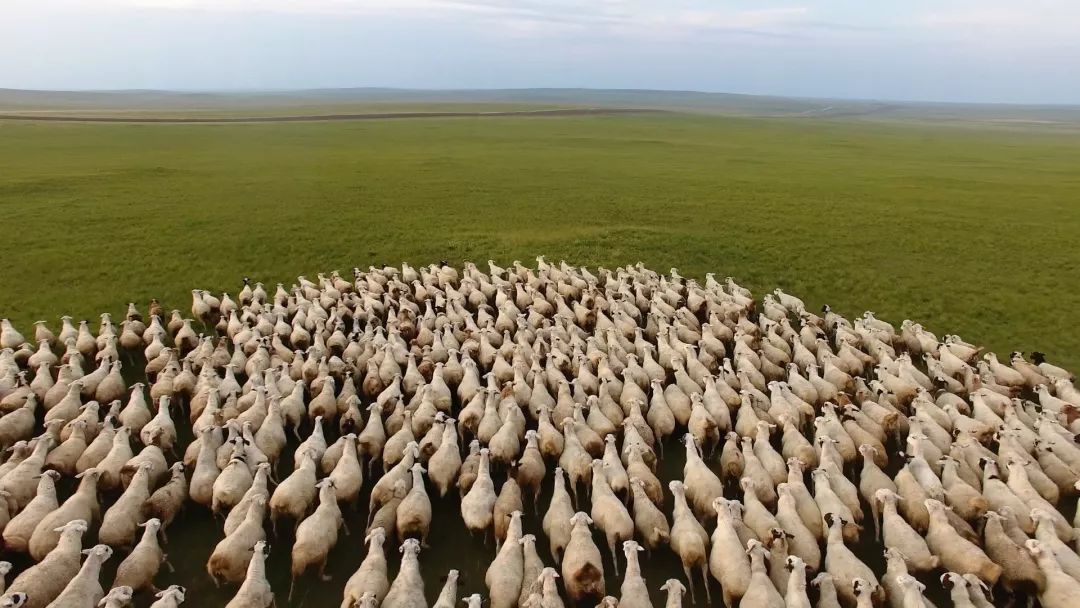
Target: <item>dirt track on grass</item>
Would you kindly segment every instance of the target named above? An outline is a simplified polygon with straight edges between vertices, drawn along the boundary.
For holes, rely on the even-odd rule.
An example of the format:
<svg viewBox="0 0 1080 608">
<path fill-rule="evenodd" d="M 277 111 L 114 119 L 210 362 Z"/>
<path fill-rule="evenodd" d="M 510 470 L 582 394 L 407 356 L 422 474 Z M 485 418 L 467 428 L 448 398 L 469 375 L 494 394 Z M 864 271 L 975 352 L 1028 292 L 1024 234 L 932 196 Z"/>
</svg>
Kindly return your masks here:
<svg viewBox="0 0 1080 608">
<path fill-rule="evenodd" d="M 365 120 L 472 117 L 480 118 L 497 117 L 553 117 L 661 113 L 665 110 L 639 108 L 568 108 L 563 109 L 475 112 L 452 111 L 356 113 L 315 115 L 292 115 L 259 117 L 255 116 L 217 117 L 160 117 L 51 115 L 10 114 L 0 114 L 0 120 L 47 122 L 139 123 L 244 123 Z"/>
</svg>

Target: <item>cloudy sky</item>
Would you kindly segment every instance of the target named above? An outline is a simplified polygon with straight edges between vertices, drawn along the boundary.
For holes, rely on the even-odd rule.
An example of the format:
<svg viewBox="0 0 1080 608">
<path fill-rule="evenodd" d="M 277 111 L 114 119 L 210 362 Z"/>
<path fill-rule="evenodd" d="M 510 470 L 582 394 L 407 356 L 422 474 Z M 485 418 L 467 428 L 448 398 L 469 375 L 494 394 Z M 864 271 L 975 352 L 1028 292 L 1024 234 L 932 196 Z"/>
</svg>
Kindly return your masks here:
<svg viewBox="0 0 1080 608">
<path fill-rule="evenodd" d="M 270 89 L 371 86 L 429 88 L 570 87 L 683 89 L 801 96 L 919 100 L 1080 103 L 1080 0 L 0 0 L 0 87 L 50 89 Z"/>
</svg>

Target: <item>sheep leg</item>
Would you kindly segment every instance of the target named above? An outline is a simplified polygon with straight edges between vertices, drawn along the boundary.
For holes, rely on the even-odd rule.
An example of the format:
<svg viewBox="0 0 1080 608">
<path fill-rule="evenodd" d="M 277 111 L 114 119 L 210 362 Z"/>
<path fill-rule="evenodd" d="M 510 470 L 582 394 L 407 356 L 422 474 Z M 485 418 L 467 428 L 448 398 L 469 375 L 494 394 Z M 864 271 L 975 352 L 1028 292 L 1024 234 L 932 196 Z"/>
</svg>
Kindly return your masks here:
<svg viewBox="0 0 1080 608">
<path fill-rule="evenodd" d="M 689 565 L 683 562 L 683 569 L 687 579 L 692 604 L 696 604 L 693 576 L 692 577 Z"/>
<path fill-rule="evenodd" d="M 342 519 L 342 527 L 346 536 L 350 536 L 350 531 L 348 526 L 344 519 Z"/>
<path fill-rule="evenodd" d="M 332 580 L 332 576 L 325 573 L 327 559 L 324 557 L 320 566 L 319 573 L 320 579 L 324 582 L 328 582 Z"/>
<path fill-rule="evenodd" d="M 875 541 L 880 541 L 879 510 L 876 500 L 871 500 L 871 509 L 874 528 L 875 534 Z"/>
<path fill-rule="evenodd" d="M 293 576 L 290 585 L 289 593 L 287 597 L 287 601 L 291 604 L 295 586 L 296 578 L 297 577 Z"/>
<path fill-rule="evenodd" d="M 702 575 L 703 579 L 703 584 L 705 589 L 706 597 L 706 604 L 711 606 L 711 595 L 709 587 L 709 579 L 708 566 L 707 561 L 703 561 L 701 564 Z"/>
<path fill-rule="evenodd" d="M 617 555 L 616 545 L 618 540 L 617 537 L 609 537 L 608 540 L 609 549 L 611 553 L 614 566 L 614 571 L 616 576 L 619 576 L 619 561 Z"/>
<path fill-rule="evenodd" d="M 167 558 L 167 555 L 163 560 L 164 565 L 167 567 L 169 572 L 171 573 L 175 573 L 175 569 L 171 563 Z"/>
</svg>

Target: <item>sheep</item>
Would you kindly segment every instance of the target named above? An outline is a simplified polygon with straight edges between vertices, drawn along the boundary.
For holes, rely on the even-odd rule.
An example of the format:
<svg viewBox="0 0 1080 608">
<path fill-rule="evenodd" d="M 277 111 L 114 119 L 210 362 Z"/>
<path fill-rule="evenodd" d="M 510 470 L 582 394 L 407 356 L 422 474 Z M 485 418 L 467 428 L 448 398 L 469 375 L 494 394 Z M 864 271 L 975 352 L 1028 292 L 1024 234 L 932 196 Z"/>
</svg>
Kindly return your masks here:
<svg viewBox="0 0 1080 608">
<path fill-rule="evenodd" d="M 566 546 L 561 561 L 562 576 L 566 586 L 566 591 L 572 601 L 579 602 L 589 599 L 597 600 L 604 595 L 604 571 L 600 552 L 593 541 L 590 526 L 593 520 L 586 514 L 578 511 L 570 518 L 571 532 L 569 541 Z"/>
<path fill-rule="evenodd" d="M 49 608 L 76 608 L 93 607 L 104 597 L 105 593 L 99 581 L 101 568 L 104 563 L 114 553 L 108 545 L 100 544 L 84 552 L 89 555 L 75 576 L 68 581 L 62 592 L 49 604 Z"/>
<path fill-rule="evenodd" d="M 573 428 L 574 424 L 572 420 L 566 419 L 563 424 L 565 444 L 562 453 L 559 457 L 558 463 L 568 476 L 570 491 L 575 507 L 578 503 L 578 488 L 579 484 L 591 485 L 591 467 L 592 457 L 582 445 Z"/>
<path fill-rule="evenodd" d="M 712 502 L 715 498 L 723 496 L 723 483 L 709 468 L 702 459 L 693 435 L 687 433 L 684 437 L 687 459 L 683 471 L 683 483 L 685 487 L 687 498 L 696 516 L 700 518 L 712 517 L 711 507 Z M 693 585 L 691 584 L 691 595 L 693 595 Z M 771 493 L 771 484 L 768 489 Z"/>
<path fill-rule="evenodd" d="M 328 553 L 337 543 L 339 529 L 345 524 L 336 499 L 336 491 L 332 480 L 325 479 L 316 485 L 319 489 L 319 505 L 312 515 L 300 522 L 296 532 L 296 539 L 292 547 L 292 583 L 290 587 L 289 600 L 291 600 L 296 579 L 311 565 L 319 564 L 319 577 L 325 582 L 331 579 L 325 572 Z"/>
<path fill-rule="evenodd" d="M 21 608 L 26 605 L 29 600 L 28 594 L 22 592 L 0 597 L 0 608 Z"/>
<path fill-rule="evenodd" d="M 270 494 L 268 488 L 268 483 L 270 468 L 270 463 L 261 463 L 256 468 L 252 483 L 238 503 L 231 509 L 225 519 L 223 530 L 226 535 L 231 534 L 243 521 L 246 516 L 252 500 L 258 495 L 269 502 Z"/>
<path fill-rule="evenodd" d="M 411 485 L 411 467 L 419 457 L 419 449 L 416 443 L 412 442 L 406 448 L 404 458 L 388 472 L 378 479 L 371 491 L 369 502 L 369 519 L 373 517 L 379 507 L 385 502 L 395 496 L 397 481 L 405 482 L 406 491 Z"/>
<path fill-rule="evenodd" d="M 498 551 L 506 537 L 510 527 L 511 515 L 514 511 L 524 511 L 521 491 L 512 470 L 501 487 L 493 507 L 493 524 L 496 552 Z"/>
<path fill-rule="evenodd" d="M 931 554 L 926 542 L 897 512 L 897 501 L 901 499 L 898 494 L 885 488 L 877 490 L 874 500 L 883 505 L 882 518 L 882 532 L 883 542 L 886 547 L 895 548 L 903 554 L 909 568 L 916 572 L 928 572 L 937 568 L 940 561 L 938 557 Z"/>
<path fill-rule="evenodd" d="M 1052 554 L 1066 573 L 1080 581 L 1080 556 L 1074 551 L 1057 536 L 1056 527 L 1052 518 L 1040 509 L 1032 509 L 1030 516 L 1036 523 L 1035 537 L 1041 543 L 1044 550 Z"/>
<path fill-rule="evenodd" d="M 634 522 L 623 503 L 618 499 L 609 485 L 605 473 L 605 465 L 602 460 L 594 460 L 592 478 L 592 503 L 591 518 L 604 533 L 612 556 L 615 574 L 619 574 L 617 553 L 616 548 L 621 542 L 633 538 Z"/>
<path fill-rule="evenodd" d="M 398 537 L 403 539 L 413 535 L 421 537 L 421 547 L 427 547 L 427 538 L 430 531 L 432 512 L 431 503 L 426 491 L 423 478 L 424 469 L 420 463 L 415 463 L 412 467 L 412 485 L 409 492 L 398 506 L 396 513 L 396 528 Z"/>
<path fill-rule="evenodd" d="M 384 608 L 423 608 L 427 606 L 426 600 L 424 596 L 424 584 L 421 576 L 418 558 L 420 550 L 420 542 L 416 539 L 406 539 L 401 546 L 402 559 L 399 571 L 380 605 Z"/>
<path fill-rule="evenodd" d="M 253 545 L 243 581 L 235 596 L 226 604 L 225 608 L 267 608 L 275 604 L 275 598 L 271 587 L 266 578 L 265 562 L 269 554 L 269 547 L 265 540 L 260 540 Z"/>
<path fill-rule="evenodd" d="M 190 496 L 193 501 L 208 508 L 212 508 L 213 484 L 221 472 L 218 466 L 216 456 L 217 448 L 212 439 L 215 432 L 213 428 L 207 428 L 202 431 L 200 438 L 200 447 L 195 465 L 189 485 Z"/>
<path fill-rule="evenodd" d="M 253 481 L 253 472 L 243 452 L 243 440 L 239 440 L 235 445 L 230 459 L 227 465 L 213 483 L 212 490 L 211 509 L 214 515 L 218 516 L 236 506 Z"/>
<path fill-rule="evenodd" d="M 385 529 L 380 527 L 369 532 L 364 540 L 368 547 L 366 556 L 356 571 L 348 580 L 345 585 L 342 602 L 340 608 L 353 608 L 360 605 L 363 598 L 370 595 L 376 605 L 382 601 L 390 587 L 390 583 L 387 577 L 387 565 L 383 546 L 386 536 Z"/>
<path fill-rule="evenodd" d="M 873 571 L 857 558 L 845 544 L 843 536 L 843 528 L 846 522 L 840 517 L 828 511 L 824 516 L 825 523 L 829 526 L 829 531 L 825 556 L 825 570 L 835 579 L 837 593 L 842 603 L 848 606 L 853 606 L 857 603 L 852 584 L 857 577 L 863 579 L 876 588 L 873 594 L 879 604 L 884 598 L 884 591 L 879 585 Z"/>
<path fill-rule="evenodd" d="M 844 521 L 843 532 L 844 541 L 852 543 L 856 542 L 859 536 L 860 527 L 854 523 L 854 517 L 846 502 L 839 498 L 832 488 L 830 481 L 831 476 L 825 468 L 817 468 L 812 473 L 814 485 L 814 497 L 826 528 L 832 527 L 824 517 L 825 513 L 832 513 Z M 843 589 L 846 585 L 841 583 L 839 588 Z"/>
<path fill-rule="evenodd" d="M 118 567 L 113 586 L 125 585 L 137 591 L 147 589 L 156 594 L 157 590 L 153 583 L 155 577 L 160 567 L 164 563 L 168 565 L 167 558 L 158 542 L 158 533 L 162 527 L 162 521 L 156 518 L 151 518 L 141 525 L 145 529 L 139 542 L 132 551 L 121 563 Z"/>
<path fill-rule="evenodd" d="M 1014 542 L 1005 531 L 1004 526 L 1005 516 L 995 511 L 987 511 L 985 516 L 986 520 L 983 530 L 983 547 L 987 555 L 993 562 L 1002 565 L 1002 577 L 1001 581 L 1003 588 L 1011 592 L 1020 592 L 1031 594 L 1044 587 L 1045 579 L 1033 557 L 1025 547 Z"/>
<path fill-rule="evenodd" d="M 33 435 L 36 419 L 36 412 L 38 405 L 38 397 L 29 394 L 23 406 L 0 418 L 0 451 L 5 451 L 18 441 L 30 439 Z"/>
<path fill-rule="evenodd" d="M 743 605 L 770 608 L 785 608 L 784 599 L 774 586 L 767 573 L 765 561 L 769 551 L 756 539 L 751 539 L 747 545 L 746 553 L 751 556 L 751 573 L 750 582 L 742 598 Z"/>
<path fill-rule="evenodd" d="M 496 556 L 487 569 L 485 575 L 485 583 L 488 589 L 490 601 L 492 608 L 513 608 L 517 605 L 523 581 L 524 567 L 524 555 L 521 541 L 522 535 L 521 511 L 517 510 L 510 514 L 510 524 L 506 539 L 499 550 Z"/>
<path fill-rule="evenodd" d="M 159 402 L 157 414 L 138 432 L 140 438 L 145 445 L 156 444 L 163 450 L 170 451 L 175 456 L 175 445 L 177 437 L 177 432 L 170 414 L 170 400 L 169 396 L 162 396 Z"/>
<path fill-rule="evenodd" d="M 431 608 L 455 608 L 458 590 L 459 570 L 452 569 L 447 573 L 445 582 L 435 603 Z"/>
<path fill-rule="evenodd" d="M 40 562 L 60 543 L 64 526 L 70 522 L 76 521 L 93 522 L 100 517 L 100 507 L 97 496 L 97 484 L 100 474 L 96 469 L 89 469 L 80 474 L 81 480 L 76 492 L 55 510 L 45 515 L 33 530 L 28 547 L 31 557 Z"/>
<path fill-rule="evenodd" d="M 927 544 L 931 552 L 940 558 L 941 566 L 950 571 L 975 574 L 992 586 L 996 583 L 1002 572 L 1001 566 L 991 561 L 979 547 L 959 535 L 949 522 L 945 513 L 946 507 L 939 500 L 927 499 L 925 504 L 930 516 L 930 522 L 926 537 Z"/>
<path fill-rule="evenodd" d="M 144 463 L 140 467 L 131 483 L 121 496 L 105 513 L 98 534 L 99 541 L 112 547 L 130 547 L 134 542 L 138 525 L 144 521 L 144 505 L 150 495 L 149 474 L 151 467 L 150 463 Z"/>
<path fill-rule="evenodd" d="M 665 608 L 682 608 L 682 598 L 686 591 L 686 587 L 677 579 L 668 579 L 659 589 L 668 593 L 665 604 Z"/>
<path fill-rule="evenodd" d="M 255 496 L 251 502 L 246 516 L 240 526 L 216 545 L 207 562 L 207 571 L 217 587 L 223 582 L 238 583 L 243 582 L 251 558 L 250 553 L 251 549 L 257 542 L 265 540 L 263 524 L 267 506 L 267 502 L 263 496 Z"/>
<path fill-rule="evenodd" d="M 29 598 L 25 605 L 30 608 L 43 608 L 59 595 L 67 583 L 79 572 L 80 564 L 81 538 L 88 529 L 86 520 L 75 520 L 65 524 L 58 531 L 60 535 L 57 545 L 46 557 L 17 576 L 7 588 L 3 597 L 8 597 L 23 591 L 33 593 L 33 597 Z"/>
<path fill-rule="evenodd" d="M 165 531 L 182 509 L 188 493 L 188 483 L 185 474 L 185 465 L 181 462 L 176 462 L 170 468 L 171 473 L 170 478 L 166 483 L 152 493 L 143 505 L 145 514 L 160 520 L 161 524 L 161 532 L 163 539 L 168 540 Z"/>
<path fill-rule="evenodd" d="M 632 477 L 629 481 L 632 498 L 632 512 L 636 531 L 641 538 L 647 550 L 653 551 L 670 540 L 670 526 L 664 513 L 649 498 L 645 491 L 645 485 L 638 477 Z"/>
<path fill-rule="evenodd" d="M 517 461 L 517 481 L 521 488 L 531 495 L 534 513 L 538 513 L 538 499 L 541 485 L 546 475 L 547 471 L 543 456 L 539 448 L 537 431 L 529 430 L 525 432 L 526 444 L 521 456 Z"/>
<path fill-rule="evenodd" d="M 55 483 L 60 477 L 59 472 L 46 470 L 39 477 L 36 495 L 26 507 L 11 519 L 3 529 L 2 537 L 5 548 L 10 551 L 26 553 L 29 549 L 29 542 L 36 527 L 44 517 L 59 508 L 56 492 Z"/>
<path fill-rule="evenodd" d="M 363 468 L 359 461 L 356 449 L 356 434 L 349 433 L 344 436 L 344 452 L 329 475 L 329 479 L 333 482 L 337 501 L 351 505 L 356 506 L 363 483 Z"/>
<path fill-rule="evenodd" d="M 478 477 L 469 491 L 461 500 L 461 513 L 465 524 L 471 535 L 479 532 L 486 537 L 487 530 L 492 526 L 494 505 L 497 498 L 489 471 L 489 454 L 486 447 L 480 450 L 480 464 Z"/>
<path fill-rule="evenodd" d="M 708 586 L 708 554 L 707 550 L 709 539 L 704 529 L 695 517 L 687 502 L 683 483 L 677 480 L 669 482 L 669 487 L 675 499 L 675 506 L 671 531 L 670 544 L 673 550 L 679 557 L 689 584 L 692 602 L 694 599 L 694 588 L 691 567 L 696 566 L 700 567 L 705 584 L 706 598 L 711 598 Z"/>
<path fill-rule="evenodd" d="M 428 460 L 428 474 L 440 497 L 445 497 L 454 483 L 462 466 L 462 461 L 458 444 L 458 437 L 455 425 L 456 421 L 452 418 L 445 421 L 441 441 L 438 447 Z"/>
<path fill-rule="evenodd" d="M 744 509 L 743 520 L 759 539 L 769 538 L 772 529 L 780 527 L 775 518 L 761 502 L 758 498 L 754 481 L 751 477 L 745 477 L 740 480 L 740 485 L 744 493 Z"/>
<path fill-rule="evenodd" d="M 37 485 L 37 478 L 41 473 L 48 452 L 51 448 L 52 439 L 48 434 L 38 438 L 30 454 L 12 469 L 0 478 L 0 491 L 6 492 L 9 496 L 8 500 L 13 506 L 12 511 L 19 511 L 25 508 L 32 499 Z"/>
<path fill-rule="evenodd" d="M 278 485 L 271 496 L 268 504 L 270 509 L 272 525 L 276 533 L 277 520 L 283 516 L 289 517 L 295 521 L 297 527 L 310 507 L 316 495 L 316 458 L 312 452 L 306 450 L 301 452 L 297 468 L 285 479 Z"/>
<path fill-rule="evenodd" d="M 125 586 L 114 586 L 100 601 L 97 605 L 102 608 L 124 608 L 130 605 L 133 595 L 133 588 Z"/>
<path fill-rule="evenodd" d="M 185 601 L 186 589 L 179 585 L 172 585 L 164 591 L 158 592 L 155 596 L 157 599 L 149 608 L 178 608 Z"/>
<path fill-rule="evenodd" d="M 789 485 L 785 482 L 777 486 L 778 498 L 778 504 L 775 518 L 780 527 L 786 531 L 790 538 L 788 543 L 790 551 L 801 558 L 811 571 L 816 571 L 820 568 L 821 560 L 821 553 L 816 537 L 806 526 L 798 511 L 795 501 L 791 493 Z"/>
<path fill-rule="evenodd" d="M 120 488 L 122 484 L 121 469 L 134 455 L 130 442 L 130 431 L 124 427 L 119 427 L 115 433 L 108 453 L 94 466 L 100 473 L 99 487 L 105 491 L 112 491 Z"/>
<path fill-rule="evenodd" d="M 1051 551 L 1043 546 L 1039 540 L 1030 539 L 1024 544 L 1036 561 L 1045 578 L 1046 584 L 1038 593 L 1039 603 L 1046 608 L 1065 608 L 1075 605 L 1076 598 L 1080 596 L 1080 583 L 1073 577 L 1064 572 Z"/>
<path fill-rule="evenodd" d="M 572 526 L 570 521 L 574 514 L 571 498 L 566 489 L 566 479 L 562 468 L 558 466 L 555 470 L 554 487 L 552 496 L 542 521 L 542 529 L 549 540 L 550 552 L 557 564 L 561 564 L 566 548 L 570 541 Z"/>
<path fill-rule="evenodd" d="M 875 460 L 879 452 L 874 446 L 865 443 L 858 446 L 858 451 L 863 457 L 863 466 L 860 474 L 859 491 L 862 498 L 870 504 L 876 540 L 881 538 L 881 529 L 879 505 L 875 497 L 879 490 L 885 489 L 896 493 L 896 486 L 892 479 L 883 472 Z"/>
<path fill-rule="evenodd" d="M 542 590 L 540 578 L 545 566 L 536 550 L 536 537 L 532 534 L 526 534 L 521 537 L 520 542 L 522 546 L 523 561 L 521 589 L 518 598 L 518 607 L 527 605 L 531 596 L 535 593 L 542 596 Z"/>
<path fill-rule="evenodd" d="M 785 568 L 789 571 L 784 596 L 786 608 L 811 608 L 810 600 L 807 593 L 806 564 L 802 559 L 792 554 L 785 561 Z"/>
<path fill-rule="evenodd" d="M 646 583 L 642 575 L 637 553 L 644 550 L 638 543 L 632 540 L 628 540 L 623 543 L 623 550 L 627 560 L 627 566 L 620 592 L 619 606 L 626 608 L 652 608 Z"/>
</svg>

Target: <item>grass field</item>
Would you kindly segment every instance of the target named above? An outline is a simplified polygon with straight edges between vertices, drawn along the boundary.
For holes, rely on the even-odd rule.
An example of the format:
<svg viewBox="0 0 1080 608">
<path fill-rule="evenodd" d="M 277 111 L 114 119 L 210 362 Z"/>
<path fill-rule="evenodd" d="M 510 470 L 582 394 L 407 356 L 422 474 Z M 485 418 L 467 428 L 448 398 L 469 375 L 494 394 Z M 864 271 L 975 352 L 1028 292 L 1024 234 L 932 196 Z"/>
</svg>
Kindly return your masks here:
<svg viewBox="0 0 1080 608">
<path fill-rule="evenodd" d="M 0 261 L 0 312 L 29 333 L 31 321 L 68 313 L 85 318 L 157 296 L 168 306 L 189 310 L 191 287 L 236 291 L 244 274 L 271 284 L 305 274 L 381 263 L 531 259 L 537 254 L 592 266 L 637 262 L 698 277 L 711 270 L 760 290 L 782 285 L 817 306 L 826 301 L 848 315 L 871 309 L 887 320 L 917 319 L 937 333 L 954 332 L 999 351 L 1040 349 L 1073 368 L 1080 367 L 1080 334 L 1074 316 L 1080 305 L 1080 162 L 1080 140 L 1069 132 L 955 129 L 856 121 L 742 118 L 674 114 L 600 117 L 440 119 L 319 123 L 216 125 L 64 124 L 0 122 Z"/>
</svg>

